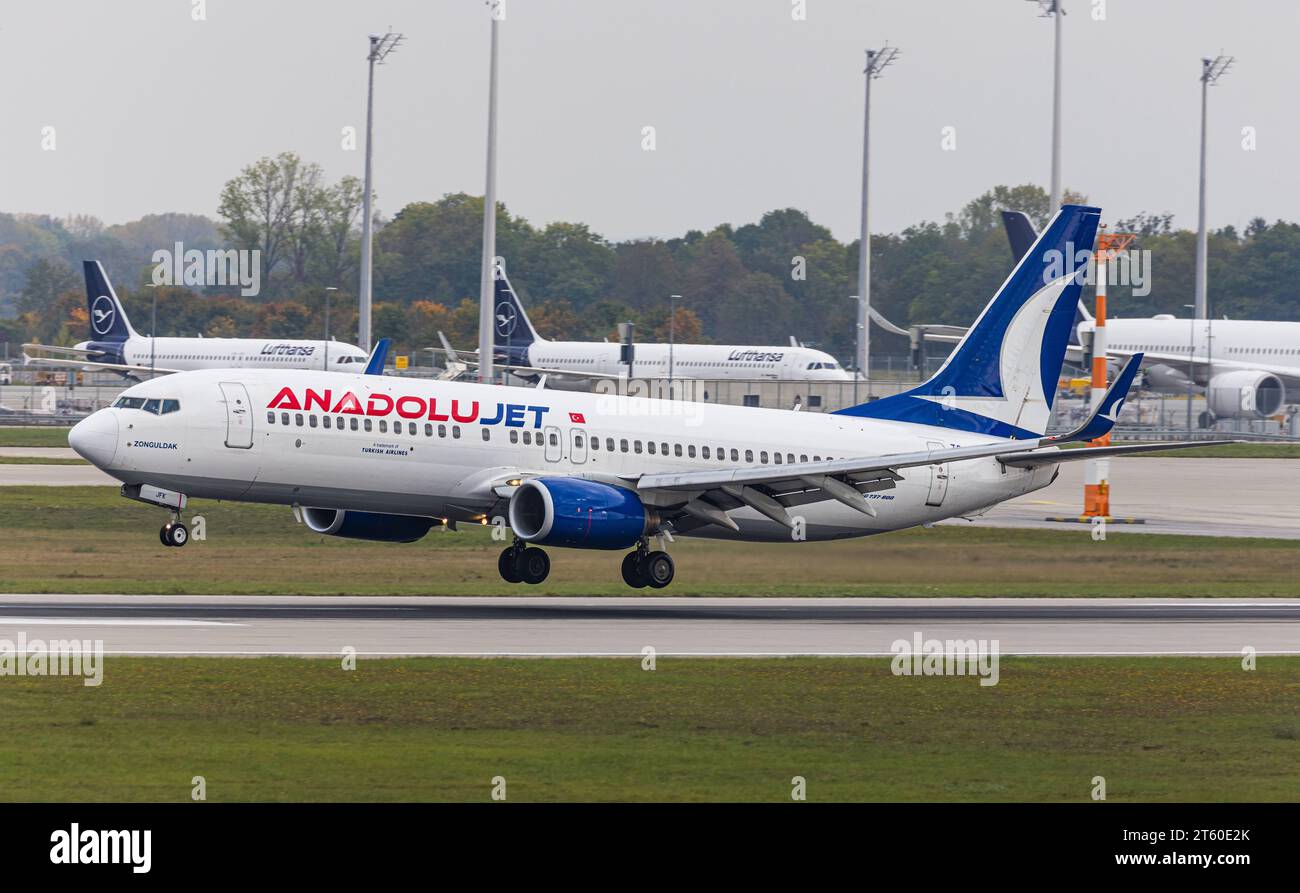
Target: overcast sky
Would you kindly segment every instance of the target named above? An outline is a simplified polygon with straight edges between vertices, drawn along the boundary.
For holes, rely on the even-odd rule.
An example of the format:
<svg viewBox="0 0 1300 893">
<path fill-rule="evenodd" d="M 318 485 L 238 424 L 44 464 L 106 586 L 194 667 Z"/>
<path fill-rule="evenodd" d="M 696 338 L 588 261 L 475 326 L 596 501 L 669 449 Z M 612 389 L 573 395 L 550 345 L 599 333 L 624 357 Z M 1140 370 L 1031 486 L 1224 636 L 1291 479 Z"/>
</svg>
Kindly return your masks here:
<svg viewBox="0 0 1300 893">
<path fill-rule="evenodd" d="M 1027 0 L 806 0 L 806 21 L 793 20 L 794 0 L 509 0 L 501 34 L 499 199 L 534 223 L 581 220 L 608 238 L 670 237 L 723 222 L 749 223 L 771 208 L 798 206 L 846 241 L 856 237 L 860 181 L 863 49 L 891 42 L 903 55 L 873 87 L 872 231 L 887 232 L 942 215 L 996 184 L 1049 183 L 1052 27 Z M 482 0 L 207 0 L 205 22 L 191 19 L 196 0 L 6 0 L 0 22 L 0 211 L 93 214 L 112 224 L 163 210 L 214 214 L 221 185 L 257 157 L 289 150 L 322 164 L 330 178 L 363 172 L 363 150 L 340 147 L 345 126 L 364 131 L 366 34 L 393 26 L 407 41 L 377 73 L 375 188 L 383 213 L 456 191 L 483 192 L 489 25 Z M 1196 226 L 1200 57 L 1226 51 L 1239 61 L 1210 94 L 1210 224 L 1243 226 L 1251 217 L 1300 219 L 1299 4 L 1294 0 L 1065 0 L 1063 182 L 1089 196 L 1111 221 L 1141 210 L 1174 213 L 1176 226 Z M 55 127 L 56 150 L 42 151 L 42 127 Z M 641 149 L 645 126 L 656 128 L 656 150 Z M 1242 128 L 1255 128 L 1257 149 L 1242 149 Z M 956 151 L 942 149 L 943 128 L 955 127 Z"/>
</svg>

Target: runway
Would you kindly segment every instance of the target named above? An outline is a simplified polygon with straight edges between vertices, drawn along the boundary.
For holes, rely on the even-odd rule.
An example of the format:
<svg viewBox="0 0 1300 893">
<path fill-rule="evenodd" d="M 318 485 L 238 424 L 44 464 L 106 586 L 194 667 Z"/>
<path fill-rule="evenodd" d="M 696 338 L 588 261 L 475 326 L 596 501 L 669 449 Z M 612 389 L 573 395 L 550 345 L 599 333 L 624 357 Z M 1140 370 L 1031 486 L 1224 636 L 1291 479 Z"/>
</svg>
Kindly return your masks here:
<svg viewBox="0 0 1300 893">
<path fill-rule="evenodd" d="M 252 656 L 273 655 L 341 656 L 348 647 L 363 656 L 640 656 L 648 646 L 661 656 L 889 656 L 893 641 L 913 638 L 997 640 L 1001 655 L 1239 655 L 1248 645 L 1261 654 L 1300 654 L 1300 599 L 1265 600 L 1215 599 L 1177 601 L 1154 599 L 877 599 L 510 598 L 43 595 L 0 595 L 0 639 L 101 639 L 108 654 Z"/>
<path fill-rule="evenodd" d="M 1212 536 L 1300 538 L 1300 502 L 1294 495 L 1300 492 L 1300 460 L 1289 459 L 1131 458 L 1110 460 L 1111 511 L 1116 517 L 1145 519 L 1144 525 L 1109 524 L 1108 533 L 1132 532 Z M 1050 487 L 1003 504 L 972 522 L 958 519 L 942 523 L 1012 528 L 1070 529 L 1079 525 L 1044 520 L 1050 516 L 1078 516 L 1083 503 L 1083 480 L 1087 462 L 1062 462 L 1058 479 Z"/>
</svg>

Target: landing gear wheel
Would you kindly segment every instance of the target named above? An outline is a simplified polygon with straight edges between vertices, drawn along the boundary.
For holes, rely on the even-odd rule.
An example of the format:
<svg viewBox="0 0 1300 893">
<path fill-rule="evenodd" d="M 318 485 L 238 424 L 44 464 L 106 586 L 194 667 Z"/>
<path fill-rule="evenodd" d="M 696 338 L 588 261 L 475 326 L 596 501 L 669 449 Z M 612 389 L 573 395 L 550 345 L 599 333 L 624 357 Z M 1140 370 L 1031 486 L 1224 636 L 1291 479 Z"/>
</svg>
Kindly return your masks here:
<svg viewBox="0 0 1300 893">
<path fill-rule="evenodd" d="M 526 548 L 519 553 L 516 559 L 515 566 L 516 572 L 525 583 L 536 585 L 544 581 L 549 574 L 550 564 L 549 557 L 543 550 L 535 548 Z"/>
<path fill-rule="evenodd" d="M 189 536 L 188 528 L 181 522 L 170 522 L 162 528 L 161 534 L 164 544 L 175 547 L 182 547 L 188 542 Z"/>
<path fill-rule="evenodd" d="M 170 546 L 169 535 L 172 524 L 169 522 L 160 529 L 159 534 L 161 544 L 165 546 Z"/>
<path fill-rule="evenodd" d="M 644 588 L 650 583 L 643 570 L 642 553 L 638 551 L 634 551 L 627 554 L 623 559 L 621 568 L 624 581 L 633 588 Z"/>
<path fill-rule="evenodd" d="M 665 551 L 652 551 L 640 563 L 642 574 L 648 585 L 653 588 L 660 589 L 667 587 L 673 580 L 675 575 L 675 565 L 671 557 Z"/>
<path fill-rule="evenodd" d="M 504 581 L 511 583 L 521 583 L 522 579 L 516 569 L 516 559 L 518 552 L 514 547 L 508 547 L 501 552 L 498 561 L 498 570 Z"/>
</svg>

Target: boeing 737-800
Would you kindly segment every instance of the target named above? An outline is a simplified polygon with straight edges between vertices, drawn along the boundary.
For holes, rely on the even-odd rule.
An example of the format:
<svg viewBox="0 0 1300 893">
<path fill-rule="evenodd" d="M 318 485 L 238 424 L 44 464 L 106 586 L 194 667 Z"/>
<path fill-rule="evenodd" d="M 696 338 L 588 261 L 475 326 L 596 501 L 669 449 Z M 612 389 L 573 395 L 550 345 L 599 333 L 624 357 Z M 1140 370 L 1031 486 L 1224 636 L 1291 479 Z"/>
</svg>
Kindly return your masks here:
<svg viewBox="0 0 1300 893">
<path fill-rule="evenodd" d="M 623 578 L 632 586 L 666 587 L 676 573 L 665 546 L 677 535 L 788 542 L 860 537 L 975 513 L 1050 484 L 1060 462 L 1172 445 L 1055 450 L 1060 443 L 1093 439 L 1110 430 L 1141 358 L 1129 362 L 1087 423 L 1066 436 L 1044 436 L 1084 268 L 1051 266 L 1066 244 L 1092 245 L 1100 213 L 1095 208 L 1065 205 L 997 293 L 938 374 L 913 390 L 827 415 L 711 404 L 299 370 L 233 370 L 190 372 L 138 384 L 72 429 L 68 441 L 79 454 L 124 483 L 123 495 L 171 509 L 173 519 L 159 533 L 165 544 L 182 545 L 189 536 L 181 517 L 190 497 L 288 505 L 317 534 L 410 543 L 440 523 L 508 523 L 516 539 L 498 557 L 498 570 L 507 581 L 540 583 L 550 571 L 545 546 L 629 551 L 622 561 Z"/>
<path fill-rule="evenodd" d="M 71 348 L 38 344 L 25 344 L 24 350 L 39 350 L 55 357 L 29 357 L 29 362 L 82 369 L 114 371 L 133 377 L 207 369 L 311 369 L 361 372 L 367 361 L 367 354 L 355 345 L 325 340 L 177 337 L 152 338 L 138 334 L 133 328 L 99 261 L 84 261 L 84 267 L 91 338 Z"/>
</svg>

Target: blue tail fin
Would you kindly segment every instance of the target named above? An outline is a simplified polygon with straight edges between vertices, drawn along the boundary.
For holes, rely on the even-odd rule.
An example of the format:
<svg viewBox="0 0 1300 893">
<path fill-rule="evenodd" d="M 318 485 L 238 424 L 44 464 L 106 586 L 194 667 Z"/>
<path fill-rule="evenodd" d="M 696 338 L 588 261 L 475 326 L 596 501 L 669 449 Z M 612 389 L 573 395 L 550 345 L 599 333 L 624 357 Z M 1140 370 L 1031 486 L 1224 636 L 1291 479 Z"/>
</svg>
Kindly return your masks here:
<svg viewBox="0 0 1300 893">
<path fill-rule="evenodd" d="M 388 338 L 380 338 L 375 344 L 363 373 L 369 375 L 383 375 L 387 356 L 392 340 Z"/>
<path fill-rule="evenodd" d="M 1037 238 L 1037 234 L 1032 223 L 1026 214 L 1020 211 L 1003 211 L 1001 214 L 1014 262 L 1018 262 L 1026 254 Z"/>
<path fill-rule="evenodd" d="M 936 375 L 910 391 L 839 411 L 845 415 L 887 419 L 1009 437 L 1039 437 L 1045 432 L 1095 236 L 1100 214 L 1097 208 L 1065 204 L 1021 260 Z"/>
<path fill-rule="evenodd" d="M 525 352 L 527 347 L 535 341 L 540 340 L 509 281 L 503 266 L 499 262 L 495 272 L 494 345 L 497 353 L 504 355 L 509 362 L 527 365 L 527 357 L 516 356 Z"/>
<path fill-rule="evenodd" d="M 83 261 L 91 333 L 90 340 L 104 342 L 122 342 L 128 340 L 135 333 L 99 261 Z"/>
</svg>

